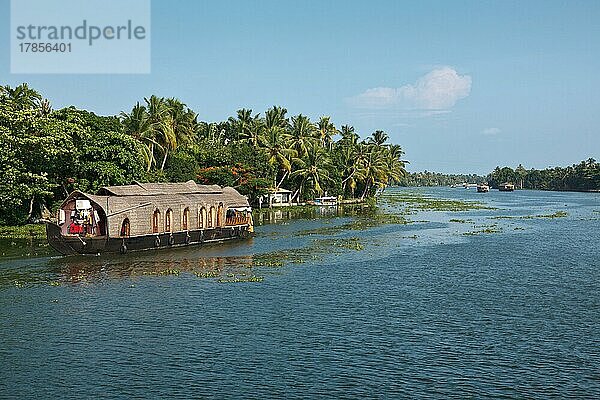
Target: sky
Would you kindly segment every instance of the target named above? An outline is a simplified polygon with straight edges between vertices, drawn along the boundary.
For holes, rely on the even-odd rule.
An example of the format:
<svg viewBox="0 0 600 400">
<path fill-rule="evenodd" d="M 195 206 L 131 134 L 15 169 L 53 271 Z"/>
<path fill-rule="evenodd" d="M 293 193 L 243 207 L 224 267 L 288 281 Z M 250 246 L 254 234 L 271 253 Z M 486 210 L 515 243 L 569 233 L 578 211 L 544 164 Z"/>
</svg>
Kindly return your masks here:
<svg viewBox="0 0 600 400">
<path fill-rule="evenodd" d="M 527 168 L 569 165 L 591 157 L 600 158 L 600 1 L 499 1 L 337 1 L 327 0 L 287 1 L 229 1 L 153 0 L 151 4 L 151 72 L 147 74 L 10 74 L 10 1 L 0 1 L 0 84 L 13 86 L 26 82 L 50 100 L 54 108 L 72 105 L 107 116 L 130 110 L 135 103 L 151 95 L 180 98 L 205 121 L 223 121 L 241 107 L 261 112 L 274 105 L 283 105 L 291 115 L 302 113 L 314 119 L 328 114 L 337 126 L 352 125 L 363 138 L 380 128 L 405 149 L 410 171 L 428 170 L 449 173 L 487 173 L 497 166 L 522 164 Z"/>
</svg>

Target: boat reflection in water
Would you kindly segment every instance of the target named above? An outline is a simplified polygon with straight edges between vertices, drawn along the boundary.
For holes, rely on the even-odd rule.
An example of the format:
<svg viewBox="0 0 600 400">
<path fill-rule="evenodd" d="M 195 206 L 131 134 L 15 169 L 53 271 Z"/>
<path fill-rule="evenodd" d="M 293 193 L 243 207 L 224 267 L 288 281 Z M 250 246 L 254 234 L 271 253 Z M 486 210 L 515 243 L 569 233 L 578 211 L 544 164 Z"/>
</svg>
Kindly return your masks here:
<svg viewBox="0 0 600 400">
<path fill-rule="evenodd" d="M 250 270 L 255 264 L 255 255 L 220 255 L 234 253 L 240 250 L 242 245 L 252 244 L 253 238 L 243 243 L 232 243 L 194 248 L 165 250 L 160 252 L 137 253 L 121 255 L 62 257 L 53 259 L 49 264 L 54 280 L 66 283 L 92 283 L 108 280 L 147 276 L 164 276 L 169 275 L 192 274 L 198 277 L 222 279 L 252 275 Z"/>
</svg>

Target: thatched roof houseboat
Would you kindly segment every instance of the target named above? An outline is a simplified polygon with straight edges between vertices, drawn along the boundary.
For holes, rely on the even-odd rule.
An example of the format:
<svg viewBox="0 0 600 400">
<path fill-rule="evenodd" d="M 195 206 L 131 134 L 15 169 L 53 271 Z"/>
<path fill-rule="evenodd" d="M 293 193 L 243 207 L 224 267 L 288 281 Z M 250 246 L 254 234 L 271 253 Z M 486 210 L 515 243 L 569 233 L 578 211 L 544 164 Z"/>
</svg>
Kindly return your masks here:
<svg viewBox="0 0 600 400">
<path fill-rule="evenodd" d="M 135 250 L 188 245 L 223 240 L 249 237 L 253 230 L 251 211 L 247 198 L 230 187 L 222 187 L 215 185 L 199 185 L 192 181 L 182 183 L 140 183 L 124 186 L 103 187 L 94 195 L 76 191 L 70 194 L 61 205 L 57 213 L 57 222 L 47 222 L 47 233 L 49 244 L 62 254 L 92 254 L 110 252 L 125 252 Z"/>
</svg>

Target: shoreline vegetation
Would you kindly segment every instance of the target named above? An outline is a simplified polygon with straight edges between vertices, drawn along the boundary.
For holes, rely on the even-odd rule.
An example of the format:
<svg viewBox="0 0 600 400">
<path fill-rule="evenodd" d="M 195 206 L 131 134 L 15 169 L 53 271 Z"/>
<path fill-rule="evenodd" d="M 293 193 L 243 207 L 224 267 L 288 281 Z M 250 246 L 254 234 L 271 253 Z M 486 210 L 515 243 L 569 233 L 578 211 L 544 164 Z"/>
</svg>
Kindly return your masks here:
<svg viewBox="0 0 600 400">
<path fill-rule="evenodd" d="M 492 189 L 496 189 L 505 182 L 514 184 L 517 189 L 523 189 L 553 191 L 594 192 L 600 192 L 600 164 L 593 157 L 567 167 L 550 167 L 543 170 L 531 169 L 526 169 L 521 164 L 514 169 L 507 167 L 496 167 L 488 176 L 457 174 L 445 174 L 427 171 L 419 172 L 409 172 L 400 180 L 399 185 L 408 187 L 425 186 L 443 186 L 460 185 L 464 183 L 488 183 Z"/>
<path fill-rule="evenodd" d="M 0 86 L 0 146 L 6 150 L 0 153 L 0 225 L 18 226 L 44 218 L 49 218 L 52 212 L 69 193 L 75 190 L 92 193 L 104 186 L 123 185 L 135 182 L 182 182 L 193 180 L 200 184 L 215 184 L 234 187 L 254 204 L 261 198 L 277 188 L 291 191 L 291 203 L 302 203 L 322 195 L 335 196 L 342 200 L 364 201 L 383 191 L 389 185 L 397 184 L 405 173 L 404 152 L 400 145 L 388 143 L 388 135 L 379 129 L 363 140 L 351 125 L 343 125 L 338 129 L 327 115 L 314 122 L 302 114 L 290 116 L 285 108 L 275 105 L 262 115 L 249 109 L 239 109 L 235 115 L 222 122 L 201 122 L 197 113 L 177 99 L 152 96 L 134 105 L 131 111 L 112 116 L 99 116 L 92 112 L 71 107 L 53 110 L 49 101 L 26 84 L 15 87 Z"/>
<path fill-rule="evenodd" d="M 52 215 L 51 211 L 73 190 L 94 192 L 102 186 L 130 184 L 134 182 L 179 182 L 193 180 L 199 183 L 234 187 L 256 205 L 258 200 L 277 188 L 290 190 L 291 203 L 301 204 L 323 195 L 336 196 L 341 204 L 363 203 L 374 204 L 376 196 L 390 186 L 446 186 L 459 184 L 488 182 L 493 188 L 504 182 L 513 182 L 517 188 L 547 190 L 596 191 L 600 189 L 600 164 L 592 158 L 570 167 L 526 170 L 521 164 L 515 169 L 498 167 L 488 176 L 448 174 L 424 171 L 407 174 L 401 146 L 389 143 L 386 132 L 377 131 L 363 140 L 352 126 L 343 125 L 339 130 L 326 115 L 314 122 L 302 114 L 289 117 L 285 108 L 274 105 L 262 115 L 249 109 L 241 109 L 226 121 L 206 122 L 199 120 L 198 114 L 177 99 L 152 96 L 134 105 L 131 111 L 112 116 L 98 116 L 92 112 L 71 107 L 53 110 L 49 101 L 25 84 L 16 87 L 0 86 L 0 144 L 4 150 L 0 155 L 0 238 L 27 238 L 43 236 L 43 226 L 29 224 Z M 413 202 L 413 208 L 432 206 L 457 211 L 443 200 L 404 198 L 396 196 L 385 201 Z"/>
</svg>

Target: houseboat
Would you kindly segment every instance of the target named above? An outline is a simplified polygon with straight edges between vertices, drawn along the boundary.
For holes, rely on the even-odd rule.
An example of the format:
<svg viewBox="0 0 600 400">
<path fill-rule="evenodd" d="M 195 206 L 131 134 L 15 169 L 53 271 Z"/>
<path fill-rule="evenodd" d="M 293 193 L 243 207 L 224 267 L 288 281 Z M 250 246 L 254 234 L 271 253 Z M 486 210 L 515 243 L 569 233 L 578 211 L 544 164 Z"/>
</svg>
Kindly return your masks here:
<svg viewBox="0 0 600 400">
<path fill-rule="evenodd" d="M 510 192 L 515 190 L 515 188 L 514 184 L 508 183 L 503 183 L 498 186 L 500 192 L 501 191 Z"/>
<path fill-rule="evenodd" d="M 489 187 L 487 184 L 478 184 L 477 187 L 477 192 L 480 193 L 485 193 L 489 192 L 490 188 Z"/>
<path fill-rule="evenodd" d="M 57 212 L 56 222 L 46 222 L 47 239 L 51 247 L 65 255 L 79 254 L 124 253 L 132 251 L 170 247 L 184 246 L 249 237 L 254 232 L 251 211 L 247 198 L 232 188 L 215 185 L 199 185 L 192 181 L 182 183 L 139 183 L 123 186 L 103 187 L 95 195 L 74 191 L 64 201 Z"/>
<path fill-rule="evenodd" d="M 326 196 L 322 197 L 319 197 L 314 199 L 314 205 L 318 206 L 322 206 L 331 207 L 337 206 L 337 197 L 333 196 Z"/>
</svg>

